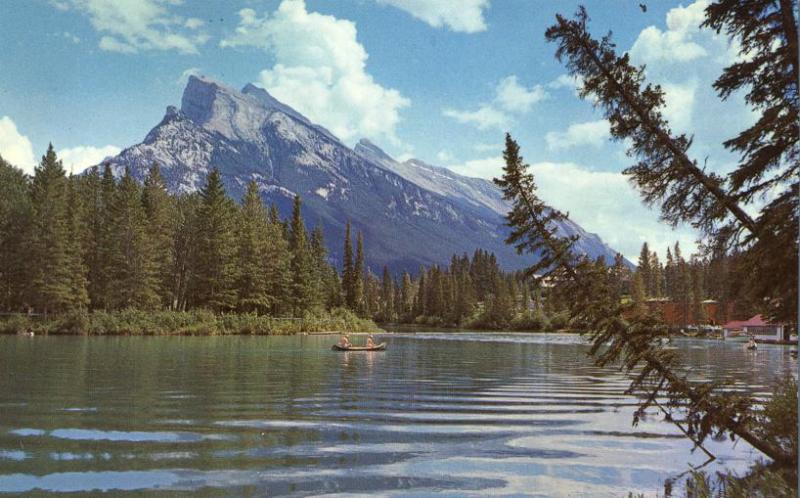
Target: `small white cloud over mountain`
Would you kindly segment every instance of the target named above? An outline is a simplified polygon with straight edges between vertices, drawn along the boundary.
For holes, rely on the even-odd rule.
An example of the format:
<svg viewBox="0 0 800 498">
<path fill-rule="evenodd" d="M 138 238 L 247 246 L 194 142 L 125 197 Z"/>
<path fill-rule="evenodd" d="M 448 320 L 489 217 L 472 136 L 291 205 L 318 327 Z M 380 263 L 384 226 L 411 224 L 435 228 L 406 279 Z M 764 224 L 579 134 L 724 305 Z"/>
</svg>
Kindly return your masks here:
<svg viewBox="0 0 800 498">
<path fill-rule="evenodd" d="M 27 136 L 21 134 L 13 120 L 7 116 L 3 116 L 0 120 L 0 156 L 9 163 L 22 169 L 28 174 L 32 174 L 37 161 L 33 151 L 32 145 Z"/>
<path fill-rule="evenodd" d="M 349 141 L 359 137 L 385 137 L 397 145 L 396 127 L 400 120 L 400 110 L 411 103 L 395 89 L 382 86 L 366 71 L 367 52 L 357 39 L 356 25 L 351 21 L 308 11 L 303 0 L 283 0 L 275 12 L 260 17 L 252 8 L 239 11 L 240 20 L 235 32 L 220 43 L 221 47 L 257 47 L 271 54 L 275 65 L 260 72 L 258 83 L 275 97 L 296 109 L 314 121 L 321 124 L 343 140 Z"/>
<path fill-rule="evenodd" d="M 600 120 L 580 123 L 576 123 L 569 126 L 566 131 L 561 132 L 551 131 L 546 134 L 545 139 L 550 150 L 568 149 L 580 146 L 588 146 L 599 148 L 609 139 L 610 133 L 608 120 L 602 119 Z"/>
<path fill-rule="evenodd" d="M 443 115 L 454 119 L 460 123 L 473 125 L 482 130 L 495 128 L 503 130 L 508 128 L 514 119 L 514 115 L 522 115 L 528 113 L 536 103 L 548 97 L 546 90 L 538 84 L 528 88 L 519 83 L 517 76 L 511 75 L 500 80 L 495 87 L 493 101 L 482 104 L 475 110 L 460 110 L 449 108 L 442 109 Z"/>
<path fill-rule="evenodd" d="M 117 155 L 121 150 L 120 148 L 112 145 L 108 145 L 103 147 L 84 146 L 62 149 L 56 152 L 62 162 L 67 173 L 77 174 L 89 167 L 101 163 L 105 158 Z"/>
</svg>

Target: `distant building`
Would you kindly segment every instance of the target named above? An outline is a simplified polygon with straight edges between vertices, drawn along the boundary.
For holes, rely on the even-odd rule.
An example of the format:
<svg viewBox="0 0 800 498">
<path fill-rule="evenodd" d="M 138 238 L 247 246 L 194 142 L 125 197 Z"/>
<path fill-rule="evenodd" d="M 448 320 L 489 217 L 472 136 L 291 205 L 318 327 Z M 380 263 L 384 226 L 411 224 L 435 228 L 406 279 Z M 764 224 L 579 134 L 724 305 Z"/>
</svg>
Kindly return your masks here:
<svg viewBox="0 0 800 498">
<path fill-rule="evenodd" d="M 651 298 L 645 302 L 651 312 L 660 313 L 665 323 L 672 326 L 680 327 L 690 325 L 718 325 L 725 321 L 726 317 L 734 315 L 734 304 L 729 302 L 724 311 L 722 306 L 718 301 L 712 300 L 706 300 L 701 303 L 705 317 L 701 320 L 697 320 L 693 315 L 691 303 L 676 302 L 668 298 Z"/>
<path fill-rule="evenodd" d="M 766 322 L 760 313 L 745 321 L 730 321 L 723 326 L 723 335 L 725 338 L 739 335 L 752 336 L 759 342 L 766 342 L 783 343 L 797 340 L 792 336 L 790 328 L 784 324 L 773 324 Z"/>
</svg>

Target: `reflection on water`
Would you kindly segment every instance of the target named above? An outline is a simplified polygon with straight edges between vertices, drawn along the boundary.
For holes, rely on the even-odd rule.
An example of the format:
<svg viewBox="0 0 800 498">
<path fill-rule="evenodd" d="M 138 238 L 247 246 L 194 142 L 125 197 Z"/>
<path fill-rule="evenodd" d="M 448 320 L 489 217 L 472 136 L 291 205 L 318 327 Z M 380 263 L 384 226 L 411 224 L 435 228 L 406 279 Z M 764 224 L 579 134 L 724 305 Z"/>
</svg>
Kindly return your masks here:
<svg viewBox="0 0 800 498">
<path fill-rule="evenodd" d="M 389 345 L 386 353 L 334 352 L 328 348 L 335 338 L 315 336 L 279 337 L 169 338 L 0 337 L 0 493 L 163 491 L 211 495 L 411 494 L 442 495 L 627 496 L 628 491 L 660 492 L 665 480 L 704 460 L 672 426 L 653 417 L 631 428 L 635 400 L 622 394 L 628 382 L 618 373 L 593 367 L 586 356 L 588 347 L 579 336 L 553 334 L 427 334 L 381 336 Z M 768 397 L 774 378 L 797 367 L 785 348 L 767 346 L 748 353 L 735 344 L 684 340 L 675 342 L 697 379 L 730 379 L 736 386 Z M 746 443 L 709 442 L 710 449 L 720 457 L 715 468 L 744 469 L 759 456 Z"/>
</svg>

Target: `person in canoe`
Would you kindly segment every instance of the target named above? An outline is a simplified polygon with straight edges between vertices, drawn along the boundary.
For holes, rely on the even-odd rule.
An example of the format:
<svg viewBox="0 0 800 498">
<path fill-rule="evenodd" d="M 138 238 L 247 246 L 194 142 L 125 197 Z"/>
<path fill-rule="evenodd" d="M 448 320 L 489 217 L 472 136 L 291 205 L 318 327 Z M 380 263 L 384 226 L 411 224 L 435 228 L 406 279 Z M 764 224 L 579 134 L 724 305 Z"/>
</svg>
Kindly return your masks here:
<svg viewBox="0 0 800 498">
<path fill-rule="evenodd" d="M 352 346 L 351 342 L 350 342 L 348 337 L 347 334 L 342 334 L 340 337 L 339 341 L 337 344 L 338 347 L 343 348 L 348 348 Z"/>
<path fill-rule="evenodd" d="M 374 348 L 376 345 L 376 344 L 372 335 L 370 333 L 367 337 L 366 347 L 370 348 Z"/>
</svg>

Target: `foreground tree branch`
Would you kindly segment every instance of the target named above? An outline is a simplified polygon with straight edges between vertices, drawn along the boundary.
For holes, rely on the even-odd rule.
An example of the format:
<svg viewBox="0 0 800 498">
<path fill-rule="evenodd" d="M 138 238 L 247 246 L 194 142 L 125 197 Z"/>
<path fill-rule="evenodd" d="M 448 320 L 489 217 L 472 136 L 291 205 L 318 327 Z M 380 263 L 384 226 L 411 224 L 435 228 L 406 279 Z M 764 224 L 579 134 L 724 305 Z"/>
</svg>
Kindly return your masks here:
<svg viewBox="0 0 800 498">
<path fill-rule="evenodd" d="M 513 230 L 506 242 L 516 245 L 519 251 L 539 254 L 542 260 L 535 268 L 547 267 L 563 276 L 559 283 L 573 299 L 570 308 L 572 319 L 583 324 L 592 343 L 590 352 L 598 366 L 615 365 L 634 376 L 628 392 L 645 398 L 634 417 L 635 424 L 646 407 L 662 396 L 667 400 L 661 404 L 672 417 L 672 412 L 684 414 L 685 432 L 698 447 L 710 435 L 727 435 L 741 438 L 773 460 L 783 465 L 797 465 L 797 454 L 771 438 L 757 428 L 753 400 L 748 396 L 722 390 L 719 384 L 696 384 L 680 373 L 680 366 L 674 353 L 660 347 L 659 338 L 668 335 L 665 325 L 651 315 L 633 312 L 618 299 L 610 272 L 607 267 L 576 256 L 570 250 L 572 241 L 557 236 L 549 226 L 553 216 L 563 220 L 567 215 L 542 209 L 543 203 L 537 196 L 533 176 L 527 172 L 516 142 L 507 134 L 504 175 L 495 181 L 503 190 L 505 199 L 514 205 L 507 217 L 507 223 Z"/>
</svg>

